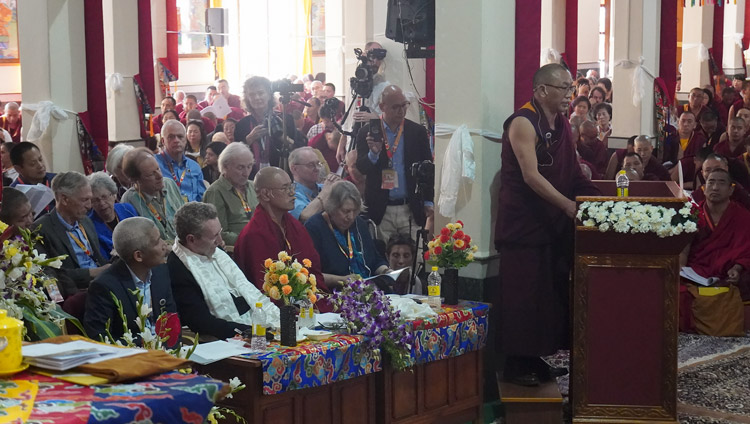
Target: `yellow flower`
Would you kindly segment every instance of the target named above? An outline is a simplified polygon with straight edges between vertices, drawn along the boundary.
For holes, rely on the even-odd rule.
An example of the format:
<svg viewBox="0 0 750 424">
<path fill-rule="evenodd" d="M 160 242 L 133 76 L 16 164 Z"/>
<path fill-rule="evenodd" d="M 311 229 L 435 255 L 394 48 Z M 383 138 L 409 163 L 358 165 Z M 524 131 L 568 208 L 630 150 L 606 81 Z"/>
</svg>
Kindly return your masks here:
<svg viewBox="0 0 750 424">
<path fill-rule="evenodd" d="M 455 228 L 455 229 L 459 230 L 457 229 L 461 229 L 463 228 L 462 224 L 457 222 L 458 223 L 453 224 Z"/>
<path fill-rule="evenodd" d="M 295 271 L 300 271 L 302 267 L 302 266 L 299 262 L 295 261 L 294 261 L 291 266 Z"/>
<path fill-rule="evenodd" d="M 467 254 L 466 258 L 468 261 L 472 261 L 474 260 L 474 256 L 471 252 Z"/>
<path fill-rule="evenodd" d="M 283 294 L 287 296 L 291 294 L 292 290 L 291 286 L 287 285 L 286 285 L 282 287 L 282 290 Z"/>
<path fill-rule="evenodd" d="M 309 273 L 308 269 L 303 267 L 301 270 L 300 268 L 300 272 L 306 276 L 310 274 Z"/>
<path fill-rule="evenodd" d="M 289 257 L 288 253 L 286 251 L 282 251 L 278 253 L 278 259 L 281 261 L 286 261 Z"/>
<path fill-rule="evenodd" d="M 279 278 L 279 282 L 283 285 L 288 285 L 289 283 L 289 278 L 286 274 L 282 274 Z"/>
<path fill-rule="evenodd" d="M 277 261 L 275 264 L 275 266 L 276 270 L 281 271 L 282 271 L 287 268 L 283 261 Z"/>
<path fill-rule="evenodd" d="M 268 293 L 271 298 L 275 300 L 279 300 L 281 297 L 280 293 L 278 288 L 274 286 L 269 289 Z"/>
<path fill-rule="evenodd" d="M 455 224 L 451 223 L 449 223 L 445 226 L 451 231 L 454 231 L 456 228 Z"/>
<path fill-rule="evenodd" d="M 17 247 L 14 246 L 7 249 L 6 253 L 6 257 L 9 258 L 11 258 L 16 255 L 19 251 Z"/>
<path fill-rule="evenodd" d="M 430 240 L 432 241 L 428 242 L 428 248 L 431 249 L 435 246 L 435 240 Z"/>
<path fill-rule="evenodd" d="M 264 293 L 265 291 L 267 294 L 272 286 L 270 282 L 267 282 L 263 284 L 262 289 Z"/>
<path fill-rule="evenodd" d="M 454 241 L 453 246 L 455 249 L 459 249 L 459 250 L 464 248 L 465 244 L 464 240 L 459 239 Z"/>
<path fill-rule="evenodd" d="M 279 281 L 279 275 L 277 274 L 271 274 L 270 278 L 271 282 L 271 283 L 275 283 Z"/>
<path fill-rule="evenodd" d="M 264 267 L 266 268 L 270 268 L 273 264 L 273 260 L 269 258 L 267 258 L 264 262 Z"/>
<path fill-rule="evenodd" d="M 310 260 L 306 258 L 302 260 L 302 262 L 305 268 L 310 268 L 312 264 Z"/>
<path fill-rule="evenodd" d="M 5 223 L 1 221 L 0 222 L 0 233 L 4 232 L 8 227 L 9 226 Z"/>
<path fill-rule="evenodd" d="M 269 284 L 271 280 L 270 279 L 270 275 L 271 274 L 268 273 L 264 274 L 264 283 Z"/>
<path fill-rule="evenodd" d="M 472 253 L 473 252 L 476 252 L 478 250 L 478 246 L 477 245 L 473 245 L 471 248 Z"/>
<path fill-rule="evenodd" d="M 298 272 L 295 276 L 299 284 L 304 284 L 306 283 L 308 279 L 307 275 L 303 274 L 302 272 Z"/>
</svg>

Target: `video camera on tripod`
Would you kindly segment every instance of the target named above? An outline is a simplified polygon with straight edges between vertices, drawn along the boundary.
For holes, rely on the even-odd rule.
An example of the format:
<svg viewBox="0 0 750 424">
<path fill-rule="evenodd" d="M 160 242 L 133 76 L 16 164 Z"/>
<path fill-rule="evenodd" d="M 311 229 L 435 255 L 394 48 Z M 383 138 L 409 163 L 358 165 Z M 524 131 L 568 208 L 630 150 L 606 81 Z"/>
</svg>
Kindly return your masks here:
<svg viewBox="0 0 750 424">
<path fill-rule="evenodd" d="M 373 49 L 364 54 L 360 48 L 355 48 L 354 52 L 357 58 L 360 62 L 355 71 L 355 76 L 349 79 L 352 91 L 363 98 L 367 98 L 372 94 L 373 86 L 373 77 L 377 71 L 373 62 L 375 60 L 381 60 L 385 59 L 387 51 L 384 49 Z"/>
<path fill-rule="evenodd" d="M 281 79 L 271 83 L 271 89 L 272 93 L 279 93 L 279 98 L 282 105 L 282 113 L 285 113 L 285 108 L 288 103 L 293 100 L 291 97 L 294 93 L 301 92 L 305 89 L 303 84 L 292 84 L 288 79 Z M 273 110 L 269 110 L 266 115 L 265 120 L 265 125 L 269 132 L 270 137 L 273 139 L 282 139 L 286 135 L 283 123 L 282 118 L 276 114 Z"/>
<path fill-rule="evenodd" d="M 326 99 L 324 103 L 319 110 L 319 116 L 322 118 L 327 118 L 331 120 L 331 121 L 335 121 L 335 117 L 339 109 L 340 100 L 334 97 Z"/>
</svg>

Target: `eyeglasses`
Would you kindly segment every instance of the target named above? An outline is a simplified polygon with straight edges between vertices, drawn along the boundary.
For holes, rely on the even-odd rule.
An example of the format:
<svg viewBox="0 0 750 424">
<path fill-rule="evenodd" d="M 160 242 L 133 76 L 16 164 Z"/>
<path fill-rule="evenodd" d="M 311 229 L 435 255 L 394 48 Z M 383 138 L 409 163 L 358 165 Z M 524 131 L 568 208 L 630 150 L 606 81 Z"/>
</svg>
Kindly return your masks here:
<svg viewBox="0 0 750 424">
<path fill-rule="evenodd" d="M 563 90 L 566 94 L 570 94 L 574 92 L 576 87 L 572 85 L 560 86 L 549 84 L 543 84 L 543 85 L 556 88 L 560 90 Z"/>
<path fill-rule="evenodd" d="M 389 106 L 391 110 L 395 111 L 404 110 L 408 109 L 410 107 L 411 103 L 407 101 L 401 104 L 391 105 Z"/>
<path fill-rule="evenodd" d="M 276 190 L 285 191 L 289 194 L 293 195 L 296 191 L 296 183 L 289 183 L 291 184 L 287 184 L 280 187 L 270 188 L 272 190 Z"/>
<path fill-rule="evenodd" d="M 319 161 L 315 161 L 317 162 L 311 162 L 304 164 L 296 164 L 296 165 L 305 167 L 311 170 L 314 169 L 316 169 L 321 167 L 324 165 Z"/>
</svg>

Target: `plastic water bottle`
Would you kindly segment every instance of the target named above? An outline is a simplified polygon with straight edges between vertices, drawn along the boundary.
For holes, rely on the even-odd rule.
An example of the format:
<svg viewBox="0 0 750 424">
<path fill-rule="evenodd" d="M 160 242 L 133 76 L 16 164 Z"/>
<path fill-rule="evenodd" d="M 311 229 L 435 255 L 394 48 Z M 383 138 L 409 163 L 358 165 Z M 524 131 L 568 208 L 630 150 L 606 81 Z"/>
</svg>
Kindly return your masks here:
<svg viewBox="0 0 750 424">
<path fill-rule="evenodd" d="M 433 265 L 432 270 L 427 279 L 428 299 L 428 303 L 431 307 L 436 308 L 441 308 L 441 277 L 438 271 L 438 267 Z"/>
<path fill-rule="evenodd" d="M 616 179 L 617 193 L 617 197 L 629 197 L 629 177 L 628 179 L 625 169 L 618 172 Z"/>
<path fill-rule="evenodd" d="M 267 321 L 265 313 L 262 309 L 262 302 L 256 302 L 252 317 L 252 330 L 251 349 L 258 351 L 264 351 L 267 349 L 266 330 Z"/>
<path fill-rule="evenodd" d="M 311 301 L 305 299 L 299 302 L 300 312 L 298 322 L 298 328 L 313 328 L 315 324 L 314 313 Z"/>
</svg>

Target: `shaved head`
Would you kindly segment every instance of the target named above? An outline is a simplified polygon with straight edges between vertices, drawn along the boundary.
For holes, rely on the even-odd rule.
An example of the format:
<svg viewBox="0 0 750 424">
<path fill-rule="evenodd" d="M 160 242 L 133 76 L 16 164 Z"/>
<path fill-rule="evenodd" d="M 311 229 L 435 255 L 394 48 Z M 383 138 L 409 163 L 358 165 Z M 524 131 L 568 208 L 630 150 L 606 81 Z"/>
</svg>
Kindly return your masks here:
<svg viewBox="0 0 750 424">
<path fill-rule="evenodd" d="M 568 70 L 563 66 L 557 63 L 550 63 L 539 68 L 535 73 L 533 77 L 533 88 L 535 89 L 543 84 L 547 84 L 554 83 L 562 77 L 560 75 L 569 74 Z"/>
<path fill-rule="evenodd" d="M 285 171 L 277 167 L 265 167 L 258 171 L 256 175 L 254 180 L 254 184 L 256 191 L 267 188 L 273 187 L 276 180 L 280 175 L 288 175 Z"/>
</svg>

